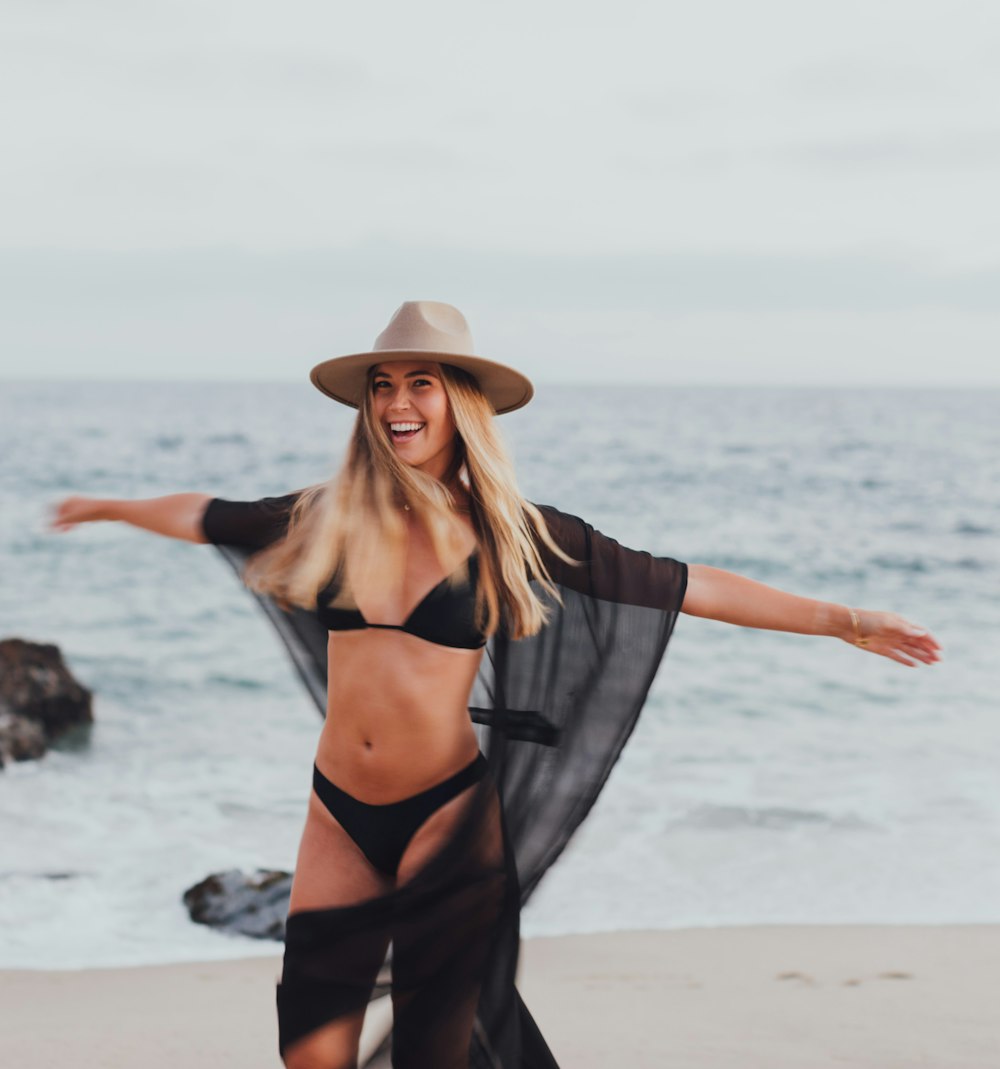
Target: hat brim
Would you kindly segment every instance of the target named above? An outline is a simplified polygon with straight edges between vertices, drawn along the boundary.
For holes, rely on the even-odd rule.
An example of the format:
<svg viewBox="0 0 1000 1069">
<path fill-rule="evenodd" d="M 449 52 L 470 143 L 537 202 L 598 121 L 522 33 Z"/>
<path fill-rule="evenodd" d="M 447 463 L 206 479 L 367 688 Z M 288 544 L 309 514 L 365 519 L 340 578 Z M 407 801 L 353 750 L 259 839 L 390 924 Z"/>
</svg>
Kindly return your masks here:
<svg viewBox="0 0 1000 1069">
<path fill-rule="evenodd" d="M 424 359 L 461 368 L 474 376 L 497 415 L 513 411 L 524 406 L 532 399 L 534 391 L 532 383 L 521 373 L 505 365 L 478 357 L 452 353 L 407 349 L 397 349 L 347 355 L 326 360 L 312 368 L 309 379 L 319 390 L 332 399 L 354 408 L 359 408 L 366 386 L 368 369 L 380 363 L 392 361 Z"/>
</svg>

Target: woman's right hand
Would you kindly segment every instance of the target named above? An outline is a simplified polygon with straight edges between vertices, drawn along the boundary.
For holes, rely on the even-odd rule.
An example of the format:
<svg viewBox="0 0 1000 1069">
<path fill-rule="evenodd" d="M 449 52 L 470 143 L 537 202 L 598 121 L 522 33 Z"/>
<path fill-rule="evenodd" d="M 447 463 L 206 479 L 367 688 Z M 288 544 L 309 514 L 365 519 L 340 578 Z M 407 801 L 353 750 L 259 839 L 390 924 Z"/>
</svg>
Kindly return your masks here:
<svg viewBox="0 0 1000 1069">
<path fill-rule="evenodd" d="M 106 518 L 102 510 L 105 502 L 99 499 L 82 496 L 70 496 L 60 501 L 53 506 L 50 512 L 50 529 L 56 531 L 68 531 L 80 523 L 101 520 Z"/>
</svg>

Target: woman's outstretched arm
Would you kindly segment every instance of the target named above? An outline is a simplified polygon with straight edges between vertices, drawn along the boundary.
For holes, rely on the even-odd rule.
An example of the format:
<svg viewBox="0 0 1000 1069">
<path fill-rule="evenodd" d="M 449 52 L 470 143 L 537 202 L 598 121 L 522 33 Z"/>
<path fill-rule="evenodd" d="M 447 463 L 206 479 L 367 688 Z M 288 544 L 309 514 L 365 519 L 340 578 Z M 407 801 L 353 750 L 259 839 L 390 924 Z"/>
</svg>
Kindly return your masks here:
<svg viewBox="0 0 1000 1069">
<path fill-rule="evenodd" d="M 100 499 L 77 496 L 65 498 L 52 507 L 50 529 L 57 531 L 68 531 L 79 523 L 99 521 L 120 521 L 168 537 L 198 543 L 207 542 L 202 525 L 202 517 L 212 496 L 204 493 L 188 492 L 141 500 Z"/>
<path fill-rule="evenodd" d="M 929 631 L 895 613 L 855 609 L 856 623 L 848 606 L 797 596 L 725 570 L 705 565 L 688 565 L 688 578 L 682 613 L 747 627 L 834 637 L 909 666 L 922 662 L 930 664 L 938 660 L 939 645 Z"/>
</svg>

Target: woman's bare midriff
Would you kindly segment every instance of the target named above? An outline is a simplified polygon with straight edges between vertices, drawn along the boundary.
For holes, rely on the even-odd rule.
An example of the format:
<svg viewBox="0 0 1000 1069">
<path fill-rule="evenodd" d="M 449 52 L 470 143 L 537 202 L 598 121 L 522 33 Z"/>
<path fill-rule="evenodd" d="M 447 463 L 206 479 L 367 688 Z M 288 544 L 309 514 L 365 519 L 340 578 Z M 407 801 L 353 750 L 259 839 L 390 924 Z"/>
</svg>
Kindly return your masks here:
<svg viewBox="0 0 1000 1069">
<path fill-rule="evenodd" d="M 416 794 L 460 771 L 476 757 L 479 747 L 467 708 L 484 650 L 442 647 L 405 632 L 379 628 L 331 633 L 328 643 L 328 700 L 326 720 L 318 744 L 316 763 L 321 772 L 341 789 L 368 804 L 388 804 Z"/>
</svg>

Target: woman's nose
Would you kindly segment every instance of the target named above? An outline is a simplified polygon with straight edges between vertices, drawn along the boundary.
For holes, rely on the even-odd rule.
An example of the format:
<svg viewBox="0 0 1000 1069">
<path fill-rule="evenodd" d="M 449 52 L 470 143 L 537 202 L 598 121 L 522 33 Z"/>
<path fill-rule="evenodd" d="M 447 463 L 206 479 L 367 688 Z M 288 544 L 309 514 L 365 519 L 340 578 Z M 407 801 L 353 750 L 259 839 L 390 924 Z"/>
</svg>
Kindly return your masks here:
<svg viewBox="0 0 1000 1069">
<path fill-rule="evenodd" d="M 410 410 L 411 406 L 409 398 L 404 391 L 394 392 L 387 406 L 388 411 L 392 413 L 404 413 Z"/>
</svg>

